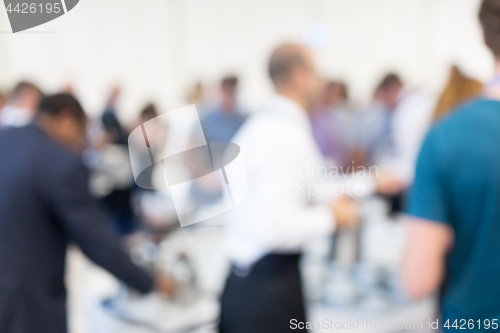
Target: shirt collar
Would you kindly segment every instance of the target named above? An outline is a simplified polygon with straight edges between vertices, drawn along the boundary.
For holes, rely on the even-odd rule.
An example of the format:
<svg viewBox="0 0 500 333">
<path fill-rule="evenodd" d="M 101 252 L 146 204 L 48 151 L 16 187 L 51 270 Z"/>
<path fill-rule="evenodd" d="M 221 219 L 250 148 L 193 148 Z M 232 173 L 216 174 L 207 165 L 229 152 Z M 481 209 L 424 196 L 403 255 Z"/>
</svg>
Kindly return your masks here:
<svg viewBox="0 0 500 333">
<path fill-rule="evenodd" d="M 312 131 L 312 128 L 310 120 L 306 111 L 303 107 L 296 102 L 289 98 L 279 94 L 275 94 L 271 100 L 269 109 L 271 113 L 281 117 L 286 117 L 286 118 L 296 122 L 307 128 L 307 130 Z"/>
<path fill-rule="evenodd" d="M 30 109 L 15 107 L 17 106 L 8 105 L 3 107 L 0 111 L 0 127 L 22 127 L 30 123 L 33 117 L 33 113 Z"/>
<path fill-rule="evenodd" d="M 486 83 L 483 88 L 483 95 L 487 98 L 495 100 L 500 100 L 500 75 L 496 75 L 493 79 Z"/>
</svg>

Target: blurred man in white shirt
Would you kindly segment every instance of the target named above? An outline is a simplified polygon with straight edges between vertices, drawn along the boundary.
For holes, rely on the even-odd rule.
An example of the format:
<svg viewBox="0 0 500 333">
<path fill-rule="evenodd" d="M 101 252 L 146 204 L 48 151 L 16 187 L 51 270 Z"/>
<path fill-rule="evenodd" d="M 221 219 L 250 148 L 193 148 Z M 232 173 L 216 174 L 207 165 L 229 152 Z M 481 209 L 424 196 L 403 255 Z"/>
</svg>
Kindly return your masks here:
<svg viewBox="0 0 500 333">
<path fill-rule="evenodd" d="M 227 282 L 222 299 L 220 333 L 287 332 L 291 330 L 291 320 L 304 323 L 305 317 L 298 263 L 303 246 L 314 238 L 331 234 L 335 228 L 354 224 L 358 219 L 357 205 L 345 196 L 327 202 L 324 197 L 329 197 L 329 187 L 322 182 L 318 172 L 323 164 L 322 157 L 313 137 L 307 112 L 321 91 L 321 82 L 317 74 L 311 51 L 299 45 L 282 45 L 272 53 L 269 63 L 269 71 L 276 93 L 267 107 L 247 121 L 232 140 L 240 146 L 247 170 L 249 193 L 244 202 L 230 213 L 225 234 L 225 246 L 233 267 Z"/>
<path fill-rule="evenodd" d="M 5 127 L 21 127 L 30 123 L 34 116 L 43 95 L 40 89 L 35 85 L 29 82 L 23 81 L 18 83 L 9 95 L 6 104 L 0 111 L 0 128 Z"/>
</svg>

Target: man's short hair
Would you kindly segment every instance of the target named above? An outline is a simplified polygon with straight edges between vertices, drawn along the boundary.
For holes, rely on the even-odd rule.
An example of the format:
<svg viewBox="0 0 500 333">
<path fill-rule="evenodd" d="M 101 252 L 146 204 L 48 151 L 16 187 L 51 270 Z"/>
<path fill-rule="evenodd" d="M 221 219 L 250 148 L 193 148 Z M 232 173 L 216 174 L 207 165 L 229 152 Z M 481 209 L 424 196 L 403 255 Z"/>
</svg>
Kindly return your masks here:
<svg viewBox="0 0 500 333">
<path fill-rule="evenodd" d="M 142 109 L 140 117 L 144 120 L 145 119 L 149 120 L 154 118 L 158 116 L 158 112 L 156 107 L 155 104 L 151 103 L 149 103 Z"/>
<path fill-rule="evenodd" d="M 84 124 L 86 121 L 86 115 L 83 109 L 77 99 L 73 96 L 69 94 L 63 93 L 52 95 L 44 98 L 41 102 L 39 107 L 38 112 L 39 113 L 45 114 L 53 117 L 61 115 L 63 113 L 67 113 L 76 119 L 79 123 Z"/>
<path fill-rule="evenodd" d="M 485 43 L 487 46 L 493 53 L 496 57 L 500 57 L 500 0 L 483 0 L 481 6 L 480 5 L 479 18 L 483 30 Z"/>
<path fill-rule="evenodd" d="M 349 97 L 348 89 L 346 83 L 339 81 L 331 80 L 333 81 L 328 81 L 326 87 L 327 90 L 331 90 L 334 89 L 339 88 L 341 97 L 347 100 Z"/>
<path fill-rule="evenodd" d="M 278 47 L 272 53 L 268 63 L 268 72 L 272 81 L 276 85 L 281 85 L 286 83 L 295 69 L 300 68 L 305 68 L 307 65 L 307 60 L 304 54 L 305 49 L 303 46 L 294 44 L 286 44 Z"/>
<path fill-rule="evenodd" d="M 238 84 L 238 77 L 234 75 L 230 75 L 223 78 L 221 82 L 221 87 L 223 88 L 227 88 L 236 89 L 236 88 Z"/>
<path fill-rule="evenodd" d="M 377 91 L 385 90 L 392 87 L 402 85 L 402 82 L 400 78 L 397 74 L 393 73 L 388 73 L 390 74 L 385 75 L 377 87 Z"/>
<path fill-rule="evenodd" d="M 27 91 L 31 90 L 36 92 L 42 97 L 43 97 L 43 93 L 42 92 L 36 85 L 28 81 L 21 81 L 13 88 L 8 97 L 11 101 L 17 100 L 21 95 Z"/>
</svg>

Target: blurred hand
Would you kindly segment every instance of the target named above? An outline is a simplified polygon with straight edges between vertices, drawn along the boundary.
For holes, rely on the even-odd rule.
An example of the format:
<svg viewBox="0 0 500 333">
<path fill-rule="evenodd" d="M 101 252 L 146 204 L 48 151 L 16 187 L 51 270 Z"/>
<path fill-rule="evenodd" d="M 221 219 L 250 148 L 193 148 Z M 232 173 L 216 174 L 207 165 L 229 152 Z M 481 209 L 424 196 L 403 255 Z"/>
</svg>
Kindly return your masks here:
<svg viewBox="0 0 500 333">
<path fill-rule="evenodd" d="M 155 278 L 154 285 L 154 289 L 158 292 L 167 296 L 171 298 L 174 297 L 175 293 L 175 284 L 173 280 L 167 276 L 163 274 L 158 274 Z"/>
<path fill-rule="evenodd" d="M 335 216 L 337 227 L 340 228 L 350 227 L 358 224 L 360 219 L 359 210 L 359 205 L 353 200 L 347 196 L 343 196 L 336 201 L 335 202 L 332 207 L 332 210 Z"/>
<path fill-rule="evenodd" d="M 398 193 L 402 191 L 406 188 L 406 183 L 403 181 L 393 176 L 386 174 L 380 174 L 376 179 L 376 188 L 378 193 L 386 195 L 393 195 Z"/>
</svg>

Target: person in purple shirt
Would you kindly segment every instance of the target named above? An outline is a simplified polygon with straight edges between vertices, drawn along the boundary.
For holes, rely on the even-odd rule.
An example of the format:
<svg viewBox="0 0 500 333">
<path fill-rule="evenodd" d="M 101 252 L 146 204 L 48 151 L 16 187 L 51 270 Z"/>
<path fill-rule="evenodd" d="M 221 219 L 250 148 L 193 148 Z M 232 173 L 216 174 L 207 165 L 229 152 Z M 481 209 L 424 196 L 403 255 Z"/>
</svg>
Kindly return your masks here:
<svg viewBox="0 0 500 333">
<path fill-rule="evenodd" d="M 322 105 L 312 112 L 311 119 L 314 137 L 323 155 L 329 164 L 344 167 L 349 164 L 350 152 L 348 133 L 351 117 L 349 107 L 347 102 L 348 98 L 346 84 L 336 81 L 329 81 L 326 87 Z"/>
</svg>

